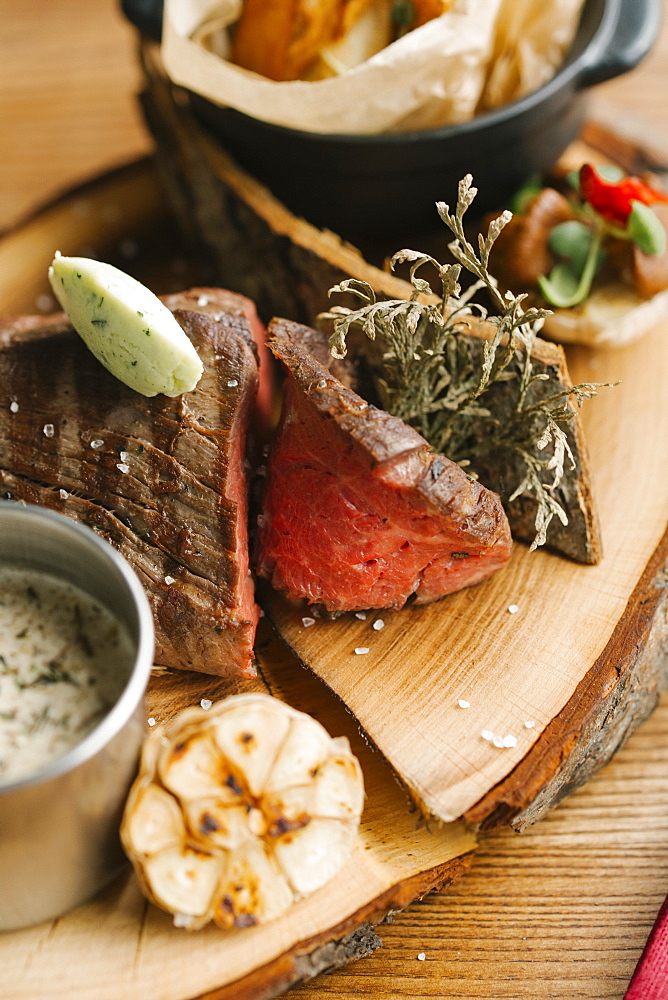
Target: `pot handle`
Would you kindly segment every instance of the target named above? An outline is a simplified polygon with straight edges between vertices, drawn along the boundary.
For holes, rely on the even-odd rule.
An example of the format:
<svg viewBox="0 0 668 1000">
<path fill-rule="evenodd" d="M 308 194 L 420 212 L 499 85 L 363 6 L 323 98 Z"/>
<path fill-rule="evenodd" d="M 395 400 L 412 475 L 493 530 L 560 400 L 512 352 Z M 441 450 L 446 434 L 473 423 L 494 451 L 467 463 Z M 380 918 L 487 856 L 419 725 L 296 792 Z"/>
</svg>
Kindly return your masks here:
<svg viewBox="0 0 668 1000">
<path fill-rule="evenodd" d="M 640 63 L 650 51 L 659 33 L 662 11 L 662 0 L 608 0 L 599 31 L 600 43 L 589 52 L 578 77 L 579 87 L 590 87 L 628 72 Z"/>
</svg>

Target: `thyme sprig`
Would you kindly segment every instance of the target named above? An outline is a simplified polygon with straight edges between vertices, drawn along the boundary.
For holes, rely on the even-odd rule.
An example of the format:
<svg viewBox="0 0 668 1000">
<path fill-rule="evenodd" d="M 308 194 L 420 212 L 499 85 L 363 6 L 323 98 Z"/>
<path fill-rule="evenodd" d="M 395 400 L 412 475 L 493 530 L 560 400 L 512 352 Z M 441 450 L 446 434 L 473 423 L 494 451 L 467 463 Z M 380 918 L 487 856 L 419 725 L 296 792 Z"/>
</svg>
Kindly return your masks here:
<svg viewBox="0 0 668 1000">
<path fill-rule="evenodd" d="M 331 288 L 329 293 L 349 293 L 363 303 L 356 309 L 335 305 L 320 317 L 334 322 L 329 351 L 337 358 L 345 358 L 350 328 L 360 328 L 371 341 L 378 340 L 383 360 L 376 381 L 381 407 L 418 429 L 432 447 L 475 474 L 475 466 L 499 451 L 509 452 L 519 470 L 519 482 L 508 499 L 509 504 L 523 494 L 536 500 L 534 548 L 545 543 L 548 528 L 554 516 L 567 525 L 567 513 L 555 494 L 567 470 L 577 466 L 565 428 L 575 415 L 568 399 L 574 398 L 578 406 L 596 394 L 598 383 L 586 383 L 552 393 L 546 392 L 547 374 L 535 372 L 531 357 L 534 341 L 549 310 L 524 307 L 525 295 L 502 294 L 488 268 L 490 252 L 498 235 L 513 216 L 507 211 L 490 223 L 487 234 L 479 234 L 477 251 L 465 235 L 464 218 L 477 193 L 469 174 L 460 183 L 455 213 L 444 203 L 437 203 L 438 214 L 455 238 L 448 246 L 456 264 L 442 264 L 430 255 L 411 250 L 401 250 L 391 259 L 391 268 L 408 263 L 412 291 L 409 299 L 379 301 L 369 283 L 351 278 Z M 493 327 L 490 339 L 467 338 L 473 317 L 486 320 Z M 485 288 L 499 314 L 491 314 L 472 298 Z M 426 266 L 435 269 L 440 287 L 439 293 L 418 273 Z M 474 276 L 475 282 L 463 293 L 459 280 L 463 268 Z M 506 395 L 506 406 L 498 406 L 499 389 Z"/>
</svg>

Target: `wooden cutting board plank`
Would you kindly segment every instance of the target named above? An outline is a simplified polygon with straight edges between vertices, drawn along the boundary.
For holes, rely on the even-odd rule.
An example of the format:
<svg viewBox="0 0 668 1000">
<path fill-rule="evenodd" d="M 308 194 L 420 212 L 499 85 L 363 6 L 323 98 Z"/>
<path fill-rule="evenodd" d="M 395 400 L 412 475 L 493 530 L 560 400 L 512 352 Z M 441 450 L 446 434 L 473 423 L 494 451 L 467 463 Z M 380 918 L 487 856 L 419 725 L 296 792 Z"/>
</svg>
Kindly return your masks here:
<svg viewBox="0 0 668 1000">
<path fill-rule="evenodd" d="M 16 940 L 29 935 L 11 954 L 2 954 L 3 969 L 7 969 L 7 996 L 57 997 L 61 974 L 64 994 L 83 997 L 104 995 L 99 988 L 100 979 L 113 981 L 110 996 L 123 998 L 125 988 L 128 996 L 193 996 L 193 989 L 200 993 L 200 966 L 209 974 L 221 945 L 217 937 L 211 942 L 211 955 L 192 950 L 193 939 L 174 931 L 155 910 L 143 926 L 142 921 L 143 906 L 131 884 L 120 881 L 94 904 L 76 912 L 82 918 L 78 925 L 61 921 L 54 927 L 45 924 L 40 933 L 28 932 L 9 936 Z M 321 937 L 316 927 L 309 926 L 306 938 L 260 965 L 254 954 L 246 971 L 228 989 L 221 978 L 211 993 L 207 978 L 204 988 L 210 997 L 266 997 L 322 968 L 337 965 L 374 947 L 368 928 L 350 933 L 345 922 L 337 928 L 330 927 Z M 454 868 L 447 863 L 445 872 L 441 865 L 428 870 L 427 876 L 406 877 L 393 888 L 394 898 L 376 896 L 371 911 L 360 909 L 352 917 L 352 922 L 378 916 L 384 905 L 401 906 L 428 888 L 432 879 L 448 878 Z M 156 699 L 148 711 L 169 713 L 183 696 L 185 705 L 208 695 L 202 677 L 191 680 L 195 687 L 186 694 L 179 685 L 175 703 L 173 678 L 163 677 L 153 687 Z M 150 975 L 146 993 L 141 995 L 136 978 L 128 978 L 127 967 L 118 961 L 136 952 L 139 935 L 142 941 L 139 951 Z M 92 927 L 105 944 L 100 951 L 93 949 L 90 962 L 81 958 L 90 952 L 93 942 Z M 39 287 L 28 282 L 31 297 L 15 307 L 34 309 L 33 296 Z M 343 935 L 342 943 L 322 945 L 335 932 Z M 28 273 L 35 243 L 23 259 Z M 11 238 L 1 248 L 14 256 Z M 78 225 L 70 224 L 69 238 L 75 239 Z M 173 969 L 187 969 L 182 981 Z M 63 248 L 68 228 L 63 219 Z M 187 990 L 184 993 L 157 992 L 174 989 Z M 50 939 L 57 940 L 57 949 L 48 947 Z M 126 935 L 122 943 L 117 936 L 119 929 Z M 24 969 L 34 970 L 25 981 Z M 216 964 L 212 979 L 218 979 Z M 119 983 L 119 969 L 125 978 Z M 0 289 L 0 309 L 4 308 Z M 183 953 L 175 944 L 183 943 Z"/>
<path fill-rule="evenodd" d="M 370 953 L 380 944 L 372 929 L 383 917 L 458 875 L 469 865 L 476 838 L 462 823 L 428 828 L 383 758 L 368 747 L 353 718 L 320 681 L 301 668 L 265 623 L 258 636 L 259 680 L 234 683 L 187 673 L 155 671 L 148 688 L 146 715 L 162 723 L 183 707 L 251 688 L 267 690 L 319 719 L 333 735 L 347 735 L 363 766 L 367 796 L 361 831 L 353 855 L 337 878 L 275 923 L 230 934 L 211 927 L 192 935 L 174 928 L 169 916 L 143 900 L 134 876 L 127 872 L 88 904 L 59 919 L 25 930 L 0 934 L 1 1000 L 176 1000 L 257 1000 L 274 996 L 296 983 Z M 181 267 L 176 279 L 164 253 L 165 246 L 181 247 L 173 230 L 165 243 L 162 205 L 150 163 L 144 162 L 108 176 L 47 208 L 0 242 L 0 312 L 17 311 L 34 312 L 39 305 L 49 308 L 46 269 L 55 249 L 74 254 L 94 242 L 99 247 L 131 238 L 145 260 L 133 261 L 133 268 L 155 273 L 154 252 L 162 264 L 161 291 L 173 289 L 174 281 L 189 282 Z M 35 864 L 52 863 L 53 859 L 35 858 Z"/>
<path fill-rule="evenodd" d="M 30 929 L 0 935 L 1 996 L 15 1000 L 66 1000 L 182 1000 L 215 994 L 216 1000 L 250 1000 L 273 996 L 293 983 L 307 979 L 322 970 L 368 954 L 379 944 L 371 929 L 389 910 L 400 909 L 435 886 L 446 883 L 467 867 L 476 839 L 459 823 L 438 829 L 427 829 L 381 757 L 366 745 L 349 713 L 317 680 L 298 667 L 282 645 L 265 630 L 258 644 L 262 681 L 232 684 L 200 675 L 155 672 L 148 691 L 147 716 L 162 722 L 185 706 L 255 687 L 267 690 L 319 719 L 332 733 L 348 735 L 364 770 L 367 798 L 361 831 L 353 855 L 339 875 L 322 890 L 295 906 L 279 922 L 228 934 L 212 926 L 193 934 L 175 929 L 169 916 L 143 900 L 135 878 L 127 872 L 89 904 L 64 917 Z"/>
<path fill-rule="evenodd" d="M 611 753 L 619 741 L 614 713 L 601 720 L 601 728 L 578 743 L 577 733 L 591 712 L 598 712 L 607 693 L 590 684 L 605 675 L 614 688 L 626 686 L 634 673 L 647 689 L 666 686 L 668 665 L 646 663 L 658 643 L 666 655 L 665 591 L 661 589 L 668 557 L 668 323 L 662 324 L 641 341 L 624 350 L 594 353 L 583 349 L 568 352 L 573 381 L 621 381 L 620 385 L 602 392 L 583 412 L 603 535 L 604 557 L 598 566 L 582 566 L 545 551 L 531 552 L 516 544 L 509 566 L 485 583 L 425 607 L 369 614 L 364 622 L 350 615 L 303 628 L 304 610 L 267 591 L 270 616 L 295 654 L 341 697 L 426 810 L 447 821 L 464 815 L 481 822 L 499 809 L 505 821 L 509 811 L 500 805 L 511 796 L 515 813 L 528 808 L 573 754 L 580 759 L 595 740 L 602 744 L 596 758 L 606 757 L 606 739 Z M 498 749 L 480 735 L 485 730 L 517 737 L 517 747 Z M 639 642 L 640 619 L 646 616 L 650 602 L 653 622 Z M 552 723 L 571 704 L 569 730 Z M 545 762 L 541 744 L 553 745 L 552 761 Z M 584 698 L 577 687 L 588 678 L 590 695 Z M 374 632 L 371 621 L 383 620 L 383 631 Z M 514 780 L 510 777 L 521 760 L 526 764 Z M 370 648 L 366 656 L 353 653 L 360 646 Z M 459 698 L 470 702 L 468 710 L 458 707 Z"/>
<path fill-rule="evenodd" d="M 427 607 L 382 613 L 382 632 L 350 615 L 305 629 L 301 618 L 309 612 L 267 591 L 264 599 L 270 617 L 296 655 L 343 699 L 426 812 L 448 821 L 461 816 L 488 825 L 511 821 L 518 829 L 535 820 L 603 763 L 656 704 L 657 694 L 668 682 L 668 592 L 662 587 L 668 556 L 668 434 L 668 342 L 666 321 L 639 342 L 619 351 L 570 350 L 568 357 L 573 381 L 622 382 L 585 405 L 583 413 L 603 531 L 604 560 L 596 567 L 579 565 L 545 551 L 534 553 L 517 544 L 510 565 L 487 582 Z M 310 321 L 328 304 L 327 289 L 347 275 L 367 280 L 380 296 L 406 296 L 406 284 L 367 264 L 355 250 L 292 215 L 270 192 L 238 167 L 198 125 L 183 95 L 166 82 L 155 48 L 144 45 L 145 111 L 159 144 L 159 158 L 174 204 L 192 234 L 205 244 L 220 281 L 259 300 L 265 317 L 287 310 L 288 317 Z M 569 164 L 613 158 L 635 173 L 668 162 L 610 131 L 590 126 L 568 155 Z M 498 748 L 481 733 L 516 739 L 516 746 Z"/>
</svg>

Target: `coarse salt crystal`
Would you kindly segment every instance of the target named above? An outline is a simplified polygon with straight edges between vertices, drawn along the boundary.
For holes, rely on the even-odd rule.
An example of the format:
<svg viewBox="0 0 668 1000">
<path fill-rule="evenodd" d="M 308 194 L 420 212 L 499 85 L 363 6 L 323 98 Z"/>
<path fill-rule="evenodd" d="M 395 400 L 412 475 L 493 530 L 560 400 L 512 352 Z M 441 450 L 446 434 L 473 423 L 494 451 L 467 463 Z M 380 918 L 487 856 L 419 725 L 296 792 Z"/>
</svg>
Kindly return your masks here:
<svg viewBox="0 0 668 1000">
<path fill-rule="evenodd" d="M 356 655 L 361 655 L 369 653 L 370 649 L 367 647 L 357 647 L 354 651 Z"/>
<path fill-rule="evenodd" d="M 169 586 L 175 582 L 175 578 L 167 574 L 164 578 L 164 582 Z"/>
<path fill-rule="evenodd" d="M 227 386 L 231 388 L 236 387 L 237 387 L 239 383 L 237 379 L 231 379 L 227 381 Z"/>
<path fill-rule="evenodd" d="M 327 383 L 326 379 L 320 379 L 317 383 L 317 387 L 322 389 L 326 387 Z"/>
<path fill-rule="evenodd" d="M 309 617 L 303 617 L 301 620 L 304 628 L 307 628 L 315 624 L 316 619 Z"/>
<path fill-rule="evenodd" d="M 17 401 L 13 400 L 10 404 L 9 408 L 12 413 L 17 413 L 19 409 L 19 405 Z"/>
<path fill-rule="evenodd" d="M 212 701 L 208 699 L 203 699 L 200 701 L 200 705 L 202 709 L 206 710 L 210 709 L 212 705 Z"/>
<path fill-rule="evenodd" d="M 67 499 L 69 495 L 67 491 L 65 489 L 61 488 L 59 491 L 59 496 L 60 494 L 61 499 L 65 500 Z"/>
<path fill-rule="evenodd" d="M 383 620 L 379 619 L 374 622 L 372 626 L 374 630 L 379 631 L 383 629 L 385 624 Z"/>
<path fill-rule="evenodd" d="M 127 462 L 127 461 L 129 457 L 129 453 L 126 451 L 120 451 L 119 455 L 120 461 L 124 463 Z"/>
<path fill-rule="evenodd" d="M 518 605 L 514 604 L 511 604 L 507 609 L 509 613 L 513 614 L 517 613 L 519 609 Z"/>
<path fill-rule="evenodd" d="M 98 450 L 104 445 L 104 441 L 101 439 L 95 439 L 90 442 L 90 447 L 94 450 Z"/>
<path fill-rule="evenodd" d="M 355 617 L 361 621 L 365 621 L 367 617 L 366 613 L 359 611 L 355 613 Z"/>
<path fill-rule="evenodd" d="M 201 307 L 208 305 L 209 301 L 208 297 L 204 295 L 200 295 L 197 300 L 197 305 Z"/>
<path fill-rule="evenodd" d="M 151 717 L 147 719 L 147 723 L 149 727 L 153 727 L 157 724 L 155 718 Z"/>
<path fill-rule="evenodd" d="M 517 746 L 518 741 L 516 737 L 510 734 L 503 737 L 503 748 L 513 748 Z"/>
<path fill-rule="evenodd" d="M 48 294 L 40 294 L 35 300 L 35 304 L 40 311 L 47 312 L 52 311 L 54 304 L 54 299 Z"/>
<path fill-rule="evenodd" d="M 503 737 L 498 736 L 494 736 L 492 741 L 494 746 L 498 748 L 504 748 L 504 741 Z"/>
<path fill-rule="evenodd" d="M 426 955 L 423 951 L 417 955 L 417 960 L 421 961 L 425 961 L 426 959 Z"/>
<path fill-rule="evenodd" d="M 468 709 L 470 706 L 470 702 L 464 699 L 459 699 L 458 702 L 458 706 L 463 709 Z"/>
<path fill-rule="evenodd" d="M 50 438 L 54 437 L 54 426 L 52 423 L 48 423 L 43 426 L 43 433 L 45 437 Z"/>
<path fill-rule="evenodd" d="M 528 729 L 534 728 L 535 726 L 535 721 L 531 720 L 528 720 L 524 722 L 524 727 Z"/>
<path fill-rule="evenodd" d="M 129 467 L 130 466 L 125 463 L 118 463 L 117 462 L 116 467 L 122 474 L 126 474 L 130 471 Z"/>
<path fill-rule="evenodd" d="M 494 736 L 493 732 L 486 729 L 481 731 L 481 737 L 486 740 L 489 741 L 493 740 Z"/>
</svg>

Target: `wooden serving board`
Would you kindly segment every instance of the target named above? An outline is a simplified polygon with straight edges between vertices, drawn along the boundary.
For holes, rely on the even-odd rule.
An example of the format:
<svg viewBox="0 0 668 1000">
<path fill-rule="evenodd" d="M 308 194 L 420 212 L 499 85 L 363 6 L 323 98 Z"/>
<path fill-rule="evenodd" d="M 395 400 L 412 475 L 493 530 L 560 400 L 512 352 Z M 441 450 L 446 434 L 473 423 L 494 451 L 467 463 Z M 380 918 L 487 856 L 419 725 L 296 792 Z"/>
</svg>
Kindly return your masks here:
<svg viewBox="0 0 668 1000">
<path fill-rule="evenodd" d="M 276 647 L 261 645 L 262 670 L 274 692 L 318 716 L 334 732 L 348 732 L 359 752 L 367 778 L 370 803 L 356 857 L 325 901 L 315 899 L 294 910 L 294 922 L 227 938 L 212 930 L 194 937 L 174 930 L 166 916 L 143 903 L 132 878 L 120 879 L 95 901 L 59 922 L 0 937 L 0 959 L 5 976 L 0 995 L 13 998 L 103 997 L 182 998 L 269 997 L 310 976 L 373 950 L 377 943 L 370 926 L 388 910 L 400 907 L 432 887 L 447 881 L 466 865 L 474 842 L 458 823 L 443 829 L 421 826 L 387 767 L 360 742 L 354 723 L 327 691 Z M 83 252 L 94 237 L 82 234 L 67 199 L 36 219 L 14 234 L 0 244 L 0 260 L 15 262 L 24 285 L 0 285 L 0 309 L 35 310 L 35 296 L 45 293 L 43 274 L 55 244 L 64 252 Z M 152 231 L 163 210 L 148 167 L 143 165 L 93 186 L 86 194 L 94 207 L 131 205 L 120 194 L 134 174 L 141 193 L 123 223 L 132 230 L 135 210 L 142 225 L 133 232 L 144 250 L 155 240 Z M 152 682 L 147 713 L 161 720 L 180 707 L 223 693 L 217 682 L 194 676 L 185 683 L 182 675 L 160 674 Z M 639 681 L 640 706 L 632 721 L 647 710 L 648 681 L 645 674 Z M 169 278 L 169 290 L 190 282 L 180 265 Z M 128 232 L 123 226 L 111 234 L 115 240 Z M 654 612 L 656 607 L 644 600 L 645 611 Z M 40 238 L 42 221 L 47 235 Z"/>
<path fill-rule="evenodd" d="M 375 614 L 360 622 L 352 614 L 304 628 L 306 606 L 265 591 L 267 613 L 297 657 L 343 699 L 426 813 L 448 822 L 460 817 L 489 826 L 510 822 L 521 830 L 604 763 L 654 705 L 668 681 L 668 592 L 665 585 L 668 555 L 668 392 L 668 320 L 622 351 L 569 350 L 567 356 L 573 382 L 620 382 L 584 406 L 583 418 L 592 467 L 593 489 L 601 520 L 604 556 L 597 566 L 583 566 L 543 550 L 533 553 L 517 544 L 509 566 L 488 581 L 429 606 Z M 189 109 L 187 96 L 166 79 L 155 47 L 145 44 L 142 50 L 147 89 L 143 101 L 147 119 L 158 141 L 158 161 L 174 206 L 191 235 L 203 244 L 216 269 L 216 280 L 257 300 L 264 319 L 276 314 L 310 323 L 328 304 L 328 288 L 348 276 L 366 280 L 380 297 L 407 297 L 411 289 L 403 281 L 367 263 L 354 248 L 291 214 L 269 191 L 239 167 L 202 128 Z M 629 172 L 666 168 L 667 160 L 607 129 L 590 124 L 565 158 L 566 165 L 615 160 Z M 437 234 L 430 250 L 443 258 L 448 239 Z M 498 747 L 482 733 L 517 742 L 515 746 Z M 371 628 L 377 618 L 384 620 L 381 632 Z"/>
<path fill-rule="evenodd" d="M 181 708 L 253 688 L 268 691 L 318 718 L 333 735 L 347 735 L 363 767 L 367 797 L 361 830 L 353 855 L 339 876 L 276 923 L 228 935 L 212 927 L 191 935 L 174 927 L 169 916 L 146 902 L 129 870 L 90 903 L 61 918 L 26 930 L 0 934 L 0 999 L 5 1000 L 170 1000 L 257 1000 L 277 995 L 298 982 L 372 952 L 380 944 L 372 925 L 435 887 L 448 883 L 469 866 L 476 839 L 463 823 L 428 827 L 380 755 L 367 746 L 354 719 L 320 681 L 302 669 L 265 622 L 258 635 L 259 680 L 235 684 L 200 675 L 156 670 L 149 685 L 145 715 L 163 723 Z M 151 165 L 146 161 L 116 172 L 58 201 L 0 241 L 0 313 L 48 311 L 54 307 L 45 273 L 56 248 L 67 254 L 89 253 L 107 246 L 103 253 L 150 282 L 160 272 L 158 291 L 169 291 L 196 281 L 197 261 L 184 264 L 179 238 L 168 224 Z M 54 859 L 35 859 L 35 864 L 54 863 Z"/>
<path fill-rule="evenodd" d="M 368 614 L 366 622 L 349 615 L 304 629 L 301 619 L 305 610 L 269 593 L 269 615 L 297 656 L 343 700 L 425 809 L 447 822 L 463 815 L 470 821 L 493 825 L 511 820 L 519 828 L 541 816 L 566 790 L 581 782 L 606 760 L 656 702 L 657 692 L 668 683 L 667 571 L 668 549 L 668 330 L 665 324 L 628 349 L 597 354 L 584 349 L 568 352 L 573 381 L 621 381 L 588 404 L 584 418 L 605 553 L 598 566 L 582 566 L 553 554 L 516 544 L 509 565 L 485 583 L 428 606 Z M 480 735 L 485 730 L 518 738 L 516 748 L 498 748 Z M 383 620 L 382 631 L 373 631 L 372 621 Z M 470 709 L 458 707 L 460 698 L 470 703 Z M 359 647 L 370 649 L 367 655 L 354 654 Z"/>
<path fill-rule="evenodd" d="M 193 997 L 221 1000 L 253 1000 L 270 997 L 323 971 L 371 953 L 380 943 L 372 928 L 390 911 L 401 909 L 416 897 L 453 879 L 467 867 L 476 840 L 461 822 L 438 829 L 426 828 L 380 756 L 366 745 L 348 712 L 312 677 L 307 676 L 266 628 L 258 649 L 263 681 L 256 686 L 317 717 L 331 732 L 348 735 L 364 770 L 367 797 L 362 826 L 354 853 L 340 874 L 323 889 L 294 907 L 280 921 L 238 932 L 224 933 L 213 926 L 192 934 L 175 929 L 169 916 L 146 902 L 133 875 L 127 872 L 89 904 L 64 917 L 30 929 L 0 935 L 1 996 L 13 1000 L 137 1000 L 182 1000 Z M 185 706 L 250 689 L 197 675 L 162 672 L 151 678 L 146 712 L 160 723 Z"/>
</svg>

